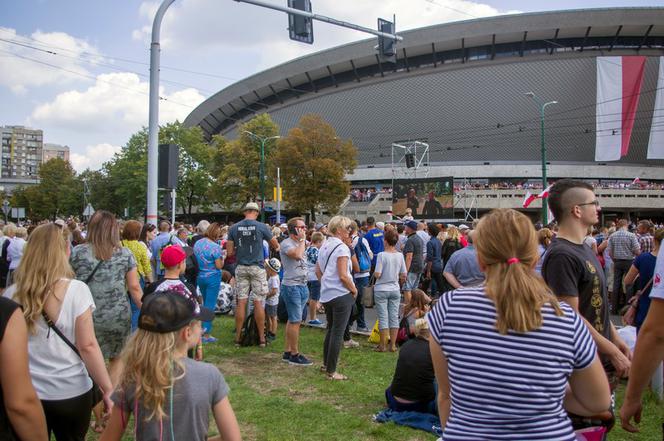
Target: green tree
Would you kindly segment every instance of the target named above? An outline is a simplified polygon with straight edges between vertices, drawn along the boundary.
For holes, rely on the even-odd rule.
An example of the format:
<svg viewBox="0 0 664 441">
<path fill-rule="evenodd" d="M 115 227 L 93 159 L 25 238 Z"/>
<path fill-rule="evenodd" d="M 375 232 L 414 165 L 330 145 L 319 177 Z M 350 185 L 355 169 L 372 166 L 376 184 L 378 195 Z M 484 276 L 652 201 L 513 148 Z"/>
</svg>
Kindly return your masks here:
<svg viewBox="0 0 664 441">
<path fill-rule="evenodd" d="M 214 150 L 212 171 L 216 181 L 213 185 L 210 193 L 213 198 L 221 204 L 227 207 L 239 207 L 248 201 L 257 200 L 260 196 L 260 142 L 245 132 L 249 131 L 260 137 L 268 138 L 275 136 L 279 133 L 279 128 L 272 120 L 269 115 L 265 113 L 257 116 L 239 127 L 237 140 L 229 141 L 218 135 L 213 138 L 212 142 Z M 265 145 L 265 166 L 266 174 L 265 178 L 266 196 L 271 193 L 271 187 L 276 175 L 274 167 L 270 167 L 274 157 L 276 141 L 267 141 Z"/>
<path fill-rule="evenodd" d="M 346 173 L 352 173 L 357 164 L 357 150 L 350 139 L 345 141 L 338 138 L 333 127 L 324 121 L 320 115 L 310 114 L 302 117 L 297 126 L 289 131 L 288 136 L 279 140 L 273 163 L 281 169 L 282 184 L 289 207 L 301 212 L 308 212 L 314 221 L 317 208 L 323 209 L 332 213 L 336 212 L 348 193 L 349 185 L 345 178 Z"/>
<path fill-rule="evenodd" d="M 83 207 L 80 198 L 82 189 L 75 177 L 75 173 L 69 162 L 59 158 L 54 158 L 42 164 L 39 171 L 40 184 L 23 189 L 16 190 L 11 204 L 15 207 L 24 206 L 28 215 L 32 218 L 39 219 L 54 219 L 59 216 L 66 216 L 72 214 L 81 214 Z"/>
</svg>

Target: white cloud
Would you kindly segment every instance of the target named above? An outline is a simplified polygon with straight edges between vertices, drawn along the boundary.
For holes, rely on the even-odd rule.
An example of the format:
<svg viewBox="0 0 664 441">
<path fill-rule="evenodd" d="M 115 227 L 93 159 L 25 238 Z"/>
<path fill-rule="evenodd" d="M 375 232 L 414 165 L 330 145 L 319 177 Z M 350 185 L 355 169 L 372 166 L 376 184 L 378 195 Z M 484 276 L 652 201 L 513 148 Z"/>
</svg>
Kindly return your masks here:
<svg viewBox="0 0 664 441">
<path fill-rule="evenodd" d="M 0 86 L 6 86 L 16 94 L 25 94 L 29 88 L 52 85 L 65 85 L 75 80 L 76 82 L 87 81 L 80 75 L 89 76 L 88 64 L 82 60 L 87 60 L 91 63 L 96 63 L 102 60 L 96 48 L 84 41 L 63 32 L 52 32 L 48 33 L 37 30 L 29 36 L 18 35 L 14 29 L 4 27 L 0 27 L 0 38 L 7 41 L 0 41 Z"/>
<path fill-rule="evenodd" d="M 149 83 L 140 79 L 135 73 L 112 73 L 98 75 L 95 84 L 83 91 L 72 90 L 58 94 L 53 101 L 38 105 L 31 114 L 30 123 L 36 125 L 55 125 L 61 129 L 98 134 L 133 133 L 148 123 L 148 103 Z M 167 94 L 162 87 L 159 94 L 164 99 L 160 101 L 160 123 L 162 124 L 176 120 L 182 120 L 205 98 L 196 89 L 190 88 Z"/>
<path fill-rule="evenodd" d="M 108 143 L 94 145 L 85 147 L 82 153 L 70 152 L 70 161 L 73 167 L 77 172 L 81 172 L 88 168 L 95 170 L 100 168 L 103 163 L 111 159 L 115 153 L 117 153 L 121 150 L 120 146 L 112 145 Z"/>
<path fill-rule="evenodd" d="M 166 51 L 173 51 L 193 57 L 200 56 L 217 56 L 232 60 L 240 54 L 254 55 L 255 67 L 263 68 L 286 61 L 292 58 L 333 46 L 370 37 L 366 34 L 316 21 L 314 25 L 315 43 L 311 46 L 289 41 L 287 33 L 287 14 L 242 3 L 224 2 L 217 0 L 184 0 L 173 5 L 165 15 L 162 27 L 161 40 L 162 48 Z M 381 1 L 331 0 L 318 0 L 313 4 L 314 12 L 375 29 L 377 17 L 391 18 L 396 13 L 397 32 L 452 21 L 490 16 L 519 11 L 501 11 L 487 4 L 465 0 L 385 0 Z M 154 1 L 144 1 L 139 8 L 139 15 L 144 21 L 144 26 L 133 31 L 133 37 L 146 43 L 150 41 L 151 27 L 157 5 Z"/>
</svg>

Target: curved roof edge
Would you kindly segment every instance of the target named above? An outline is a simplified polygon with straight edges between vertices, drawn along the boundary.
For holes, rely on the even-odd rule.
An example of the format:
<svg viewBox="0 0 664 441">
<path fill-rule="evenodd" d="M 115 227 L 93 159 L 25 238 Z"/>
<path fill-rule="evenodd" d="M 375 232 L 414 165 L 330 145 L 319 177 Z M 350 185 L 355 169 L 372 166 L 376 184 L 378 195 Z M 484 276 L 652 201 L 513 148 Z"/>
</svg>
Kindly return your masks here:
<svg viewBox="0 0 664 441">
<path fill-rule="evenodd" d="M 472 47 L 474 40 L 493 36 L 494 42 L 502 36 L 502 42 L 526 41 L 526 34 L 531 40 L 552 38 L 551 30 L 566 32 L 566 36 L 583 37 L 593 27 L 600 28 L 609 36 L 613 36 L 616 27 L 631 26 L 650 28 L 646 35 L 650 34 L 653 26 L 657 27 L 656 35 L 664 35 L 664 7 L 627 7 L 623 8 L 578 9 L 502 15 L 440 24 L 399 32 L 404 39 L 398 46 L 401 51 L 433 44 L 455 48 Z M 370 38 L 316 52 L 288 61 L 252 75 L 223 89 L 206 100 L 190 113 L 184 121 L 187 126 L 199 125 L 214 112 L 234 100 L 240 100 L 247 107 L 255 103 L 262 107 L 270 108 L 261 102 L 260 91 L 266 89 L 274 91 L 272 84 L 305 74 L 311 83 L 309 72 L 329 68 L 332 65 L 376 58 L 375 38 Z M 252 103 L 248 103 L 243 97 L 248 95 L 255 96 Z"/>
</svg>

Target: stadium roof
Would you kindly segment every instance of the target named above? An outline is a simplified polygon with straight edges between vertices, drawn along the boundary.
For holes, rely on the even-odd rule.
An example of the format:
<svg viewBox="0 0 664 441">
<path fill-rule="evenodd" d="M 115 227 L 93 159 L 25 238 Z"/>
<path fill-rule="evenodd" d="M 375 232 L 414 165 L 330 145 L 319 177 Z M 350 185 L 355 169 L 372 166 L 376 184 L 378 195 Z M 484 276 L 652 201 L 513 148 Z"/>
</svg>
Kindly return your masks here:
<svg viewBox="0 0 664 441">
<path fill-rule="evenodd" d="M 539 162 L 539 112 L 535 103 L 523 94 L 532 91 L 544 100 L 557 100 L 560 104 L 547 108 L 547 137 L 550 161 L 583 163 L 594 162 L 596 85 L 595 56 L 645 54 L 648 58 L 629 154 L 620 163 L 647 164 L 645 159 L 657 84 L 658 57 L 664 55 L 664 8 L 611 8 L 508 15 L 443 24 L 403 32 L 404 41 L 398 44 L 397 63 L 387 63 L 376 55 L 374 38 L 311 54 L 271 68 L 229 86 L 199 105 L 184 121 L 188 126 L 199 125 L 209 137 L 218 133 L 232 136 L 237 124 L 268 111 L 285 134 L 306 113 L 319 113 L 334 126 L 341 137 L 352 139 L 359 151 L 360 164 L 390 164 L 392 142 L 407 140 L 423 140 L 431 144 L 431 163 L 518 162 Z M 664 161 L 647 161 L 648 165 L 663 166 Z M 598 136 L 616 136 L 610 132 Z"/>
</svg>

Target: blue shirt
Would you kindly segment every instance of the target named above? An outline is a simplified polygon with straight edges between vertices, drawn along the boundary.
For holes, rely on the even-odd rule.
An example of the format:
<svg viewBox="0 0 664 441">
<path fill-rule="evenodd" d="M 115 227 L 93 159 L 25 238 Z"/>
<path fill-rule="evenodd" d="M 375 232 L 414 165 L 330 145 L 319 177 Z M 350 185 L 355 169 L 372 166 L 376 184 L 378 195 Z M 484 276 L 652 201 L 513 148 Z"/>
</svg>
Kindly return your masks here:
<svg viewBox="0 0 664 441">
<path fill-rule="evenodd" d="M 384 251 L 384 235 L 383 231 L 377 228 L 369 230 L 364 237 L 366 239 L 373 254 L 372 263 L 375 266 L 377 254 Z"/>
<path fill-rule="evenodd" d="M 196 257 L 199 268 L 199 277 L 208 277 L 214 275 L 219 274 L 221 270 L 216 268 L 214 260 L 222 258 L 222 249 L 220 245 L 212 241 L 206 237 L 196 242 L 194 246 L 194 254 Z"/>
<path fill-rule="evenodd" d="M 431 268 L 431 272 L 436 273 L 441 273 L 443 270 L 443 266 L 441 257 L 442 251 L 442 245 L 441 241 L 436 238 L 432 237 L 426 244 L 426 258 L 427 262 L 432 262 Z"/>
<path fill-rule="evenodd" d="M 477 285 L 483 282 L 485 278 L 484 273 L 481 272 L 477 258 L 477 253 L 473 246 L 469 244 L 468 246 L 452 254 L 445 266 L 444 271 L 453 274 L 463 287 Z"/>
<path fill-rule="evenodd" d="M 653 277 L 656 261 L 657 258 L 650 253 L 643 253 L 636 257 L 632 265 L 639 270 L 639 277 L 637 281 L 638 286 L 638 290 L 643 290 Z M 645 320 L 651 301 L 650 294 L 652 287 L 652 282 L 646 291 L 644 291 L 639 298 L 635 320 L 635 325 L 640 328 Z"/>
<path fill-rule="evenodd" d="M 169 244 L 177 244 L 176 239 L 168 232 L 160 232 L 151 243 L 150 245 L 153 258 L 155 261 L 156 275 L 164 275 L 164 270 L 161 266 L 160 257 L 160 252 L 162 248 Z"/>
</svg>

